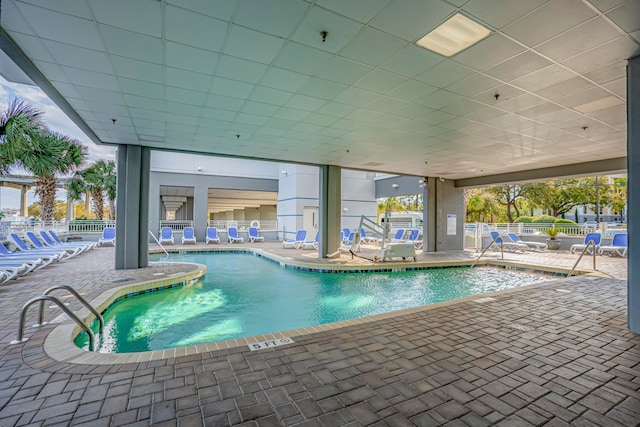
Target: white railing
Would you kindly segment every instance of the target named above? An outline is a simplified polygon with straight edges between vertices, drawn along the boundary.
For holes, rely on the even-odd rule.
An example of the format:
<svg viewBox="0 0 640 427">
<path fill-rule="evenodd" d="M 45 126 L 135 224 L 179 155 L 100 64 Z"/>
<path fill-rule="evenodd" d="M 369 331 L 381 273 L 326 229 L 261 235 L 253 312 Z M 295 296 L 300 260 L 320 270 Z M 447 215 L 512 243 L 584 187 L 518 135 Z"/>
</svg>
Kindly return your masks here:
<svg viewBox="0 0 640 427">
<path fill-rule="evenodd" d="M 168 227 L 172 229 L 174 231 L 181 231 L 186 227 L 193 227 L 193 220 L 161 220 L 160 223 L 160 228 Z"/>
<path fill-rule="evenodd" d="M 25 237 L 26 232 L 32 231 L 37 233 L 41 230 L 52 230 L 58 233 L 68 232 L 67 223 L 56 221 L 48 221 L 48 222 L 25 220 L 27 221 L 0 221 L 0 240 L 6 240 L 9 238 L 9 234 L 13 233 L 17 234 L 21 237 Z"/>
<path fill-rule="evenodd" d="M 71 220 L 68 224 L 68 231 L 71 233 L 81 233 L 102 232 L 105 227 L 115 227 L 116 221 L 114 220 Z"/>
<path fill-rule="evenodd" d="M 258 225 L 259 230 L 264 231 L 277 231 L 277 220 L 235 220 L 232 222 L 236 222 L 239 231 L 248 230 L 249 227 L 253 226 Z M 219 230 L 226 230 L 228 221 L 226 220 L 211 220 L 207 223 L 209 227 L 215 227 Z"/>
</svg>

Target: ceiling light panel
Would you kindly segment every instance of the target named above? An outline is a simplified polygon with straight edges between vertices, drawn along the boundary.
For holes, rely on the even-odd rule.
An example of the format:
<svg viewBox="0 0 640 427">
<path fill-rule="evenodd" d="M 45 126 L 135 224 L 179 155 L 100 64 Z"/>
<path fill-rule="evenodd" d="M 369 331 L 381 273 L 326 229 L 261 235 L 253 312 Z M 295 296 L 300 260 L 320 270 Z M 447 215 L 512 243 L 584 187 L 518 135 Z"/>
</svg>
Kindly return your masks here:
<svg viewBox="0 0 640 427">
<path fill-rule="evenodd" d="M 449 19 L 422 38 L 416 42 L 417 45 L 445 56 L 450 57 L 464 50 L 490 35 L 491 31 L 479 24 L 463 15 L 459 13 Z"/>
</svg>

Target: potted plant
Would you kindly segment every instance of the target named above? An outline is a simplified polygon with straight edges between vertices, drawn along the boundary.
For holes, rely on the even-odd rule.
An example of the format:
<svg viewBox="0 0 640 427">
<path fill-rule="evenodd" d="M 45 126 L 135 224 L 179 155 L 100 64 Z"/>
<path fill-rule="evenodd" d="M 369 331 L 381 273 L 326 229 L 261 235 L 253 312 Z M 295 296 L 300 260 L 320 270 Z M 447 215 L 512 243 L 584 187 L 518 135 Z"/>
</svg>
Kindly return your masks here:
<svg viewBox="0 0 640 427">
<path fill-rule="evenodd" d="M 550 237 L 546 241 L 549 250 L 556 250 L 560 249 L 561 244 L 561 240 L 556 238 L 561 231 L 561 228 L 557 228 L 553 227 L 545 230 L 544 229 L 544 233 L 548 235 Z"/>
</svg>

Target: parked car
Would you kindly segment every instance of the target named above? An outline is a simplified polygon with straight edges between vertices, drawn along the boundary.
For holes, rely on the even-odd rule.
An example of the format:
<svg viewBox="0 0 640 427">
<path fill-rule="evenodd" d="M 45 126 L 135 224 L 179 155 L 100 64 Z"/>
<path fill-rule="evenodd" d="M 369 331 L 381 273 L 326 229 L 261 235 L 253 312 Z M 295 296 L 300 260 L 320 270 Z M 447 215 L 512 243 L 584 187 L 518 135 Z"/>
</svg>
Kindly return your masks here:
<svg viewBox="0 0 640 427">
<path fill-rule="evenodd" d="M 595 221 L 586 221 L 586 222 L 582 224 L 582 227 L 587 230 L 592 229 L 594 230 L 598 228 L 598 223 Z"/>
</svg>

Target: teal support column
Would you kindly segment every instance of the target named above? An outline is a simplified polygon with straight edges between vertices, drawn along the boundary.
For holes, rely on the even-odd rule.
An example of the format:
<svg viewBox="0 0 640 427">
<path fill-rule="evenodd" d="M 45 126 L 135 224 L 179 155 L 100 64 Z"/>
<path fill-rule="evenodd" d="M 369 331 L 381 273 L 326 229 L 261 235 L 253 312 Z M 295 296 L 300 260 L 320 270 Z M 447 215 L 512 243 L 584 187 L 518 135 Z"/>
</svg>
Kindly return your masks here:
<svg viewBox="0 0 640 427">
<path fill-rule="evenodd" d="M 324 165 L 320 167 L 319 179 L 320 183 L 319 194 L 318 242 L 318 257 L 321 259 L 337 256 L 337 252 L 340 245 L 339 239 L 341 226 L 340 222 L 341 216 L 341 168 L 334 166 Z"/>
<path fill-rule="evenodd" d="M 628 241 L 628 327 L 633 333 L 640 334 L 640 56 L 628 60 L 627 73 L 627 138 L 628 208 L 627 219 Z"/>
<path fill-rule="evenodd" d="M 206 230 L 208 223 L 208 187 L 204 181 L 206 180 L 197 180 L 194 189 L 193 219 L 194 223 L 194 230 L 197 241 L 205 241 L 206 237 Z"/>
<path fill-rule="evenodd" d="M 143 268 L 148 266 L 148 251 L 149 247 L 148 238 L 150 156 L 150 149 L 145 147 L 130 145 L 119 145 L 117 155 L 117 212 L 115 269 L 128 269 Z"/>
<path fill-rule="evenodd" d="M 438 177 L 427 177 L 427 185 L 425 189 L 425 194 L 423 198 L 423 219 L 425 222 L 423 225 L 423 250 L 427 252 L 435 252 L 437 249 L 437 228 L 438 223 L 437 216 L 438 207 L 437 188 Z"/>
<path fill-rule="evenodd" d="M 464 250 L 464 231 L 465 211 L 463 190 L 455 187 L 454 181 L 429 176 L 427 183 L 426 194 L 424 198 L 423 217 L 428 222 L 424 225 L 423 238 L 425 251 L 430 252 L 450 250 Z"/>
</svg>

